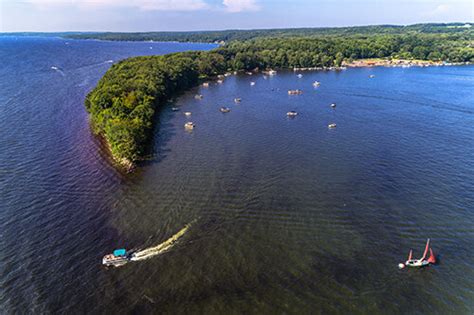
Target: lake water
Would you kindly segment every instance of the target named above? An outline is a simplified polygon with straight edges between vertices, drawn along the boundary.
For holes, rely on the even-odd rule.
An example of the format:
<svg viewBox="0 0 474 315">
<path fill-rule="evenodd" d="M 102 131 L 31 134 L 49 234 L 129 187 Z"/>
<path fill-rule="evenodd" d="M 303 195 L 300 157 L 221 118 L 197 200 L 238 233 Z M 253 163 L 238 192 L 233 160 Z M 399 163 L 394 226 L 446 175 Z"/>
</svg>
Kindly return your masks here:
<svg viewBox="0 0 474 315">
<path fill-rule="evenodd" d="M 116 171 L 100 141 L 91 135 L 83 99 L 113 62 L 134 55 L 159 54 L 192 49 L 209 49 L 214 46 L 202 44 L 106 42 L 6 37 L 0 39 L 0 313 L 110 313 L 114 312 L 157 313 L 411 313 L 472 314 L 474 305 L 474 66 L 419 68 L 367 68 L 333 72 L 306 72 L 301 80 L 292 72 L 280 72 L 274 77 L 238 75 L 227 78 L 224 84 L 192 89 L 161 110 L 154 138 L 154 155 L 130 175 Z M 101 265 L 102 256 L 119 247 L 144 248 L 161 243 L 191 222 L 190 228 L 168 253 L 110 270 Z M 405 260 L 411 247 L 419 258 L 429 237 L 440 264 L 421 270 L 399 270 L 397 264 Z M 183 125 L 192 120 L 197 126 L 192 132 L 185 131 Z M 303 95 L 287 96 L 288 89 L 303 89 Z M 300 113 L 293 119 L 286 118 L 289 109 Z M 227 105 L 232 111 L 224 115 L 218 109 Z M 202 100 L 193 99 L 196 92 L 205 95 Z M 318 88 L 311 87 L 314 80 L 322 82 Z M 336 122 L 337 128 L 329 130 L 327 124 Z M 184 111 L 192 111 L 191 118 L 184 117 Z M 236 97 L 242 98 L 241 104 L 233 104 Z M 173 106 L 181 107 L 179 112 L 170 111 Z"/>
</svg>

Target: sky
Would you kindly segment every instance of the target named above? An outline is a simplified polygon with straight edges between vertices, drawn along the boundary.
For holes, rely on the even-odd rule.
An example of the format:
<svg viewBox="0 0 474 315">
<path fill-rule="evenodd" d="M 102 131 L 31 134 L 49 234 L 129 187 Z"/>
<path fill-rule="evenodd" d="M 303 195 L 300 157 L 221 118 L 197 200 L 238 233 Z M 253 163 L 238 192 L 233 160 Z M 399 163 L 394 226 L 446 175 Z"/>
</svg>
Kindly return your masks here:
<svg viewBox="0 0 474 315">
<path fill-rule="evenodd" d="M 176 31 L 303 27 L 344 26 L 382 24 L 409 24 L 429 22 L 474 22 L 474 0 L 0 0 L 0 32 L 33 31 L 49 32 L 64 31 Z"/>
</svg>

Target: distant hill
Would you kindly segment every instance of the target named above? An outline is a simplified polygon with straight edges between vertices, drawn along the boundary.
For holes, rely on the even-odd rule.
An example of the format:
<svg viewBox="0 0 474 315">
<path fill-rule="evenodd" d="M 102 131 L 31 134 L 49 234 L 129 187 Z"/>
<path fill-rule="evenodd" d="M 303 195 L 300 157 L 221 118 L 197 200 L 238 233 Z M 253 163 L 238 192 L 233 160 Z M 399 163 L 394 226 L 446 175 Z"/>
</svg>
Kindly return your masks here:
<svg viewBox="0 0 474 315">
<path fill-rule="evenodd" d="M 426 24 L 416 24 L 404 26 L 398 25 L 380 25 L 345 27 L 298 28 L 278 29 L 235 30 L 211 31 L 171 32 L 112 32 L 90 33 L 74 33 L 61 35 L 64 37 L 79 39 L 94 39 L 120 41 L 168 41 L 191 42 L 225 42 L 237 40 L 246 40 L 265 37 L 300 37 L 332 35 L 334 36 L 347 35 L 399 34 L 410 33 L 456 33 L 465 32 L 469 34 L 473 34 L 474 28 L 471 27 L 474 23 L 430 23 Z"/>
</svg>

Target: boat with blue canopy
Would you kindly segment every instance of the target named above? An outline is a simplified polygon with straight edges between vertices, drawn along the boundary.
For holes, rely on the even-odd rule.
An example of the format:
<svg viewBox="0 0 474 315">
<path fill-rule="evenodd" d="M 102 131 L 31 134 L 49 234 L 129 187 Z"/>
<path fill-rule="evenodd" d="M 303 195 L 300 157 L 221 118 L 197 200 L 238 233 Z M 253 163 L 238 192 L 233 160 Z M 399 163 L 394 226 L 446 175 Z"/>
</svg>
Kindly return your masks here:
<svg viewBox="0 0 474 315">
<path fill-rule="evenodd" d="M 102 264 L 106 266 L 113 266 L 118 267 L 123 265 L 129 262 L 133 254 L 131 252 L 127 252 L 127 250 L 122 248 L 123 249 L 115 249 L 112 254 L 108 254 L 103 257 Z"/>
</svg>

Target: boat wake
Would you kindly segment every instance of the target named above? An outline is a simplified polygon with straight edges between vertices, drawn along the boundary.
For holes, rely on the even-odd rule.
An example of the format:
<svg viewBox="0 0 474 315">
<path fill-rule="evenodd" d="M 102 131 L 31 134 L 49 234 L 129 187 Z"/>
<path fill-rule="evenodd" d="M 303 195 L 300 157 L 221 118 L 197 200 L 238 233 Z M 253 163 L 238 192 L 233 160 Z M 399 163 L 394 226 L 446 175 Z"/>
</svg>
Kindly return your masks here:
<svg viewBox="0 0 474 315">
<path fill-rule="evenodd" d="M 56 66 L 51 66 L 50 68 L 55 71 L 59 73 L 63 76 L 65 76 L 65 74 L 62 69 Z"/>
<path fill-rule="evenodd" d="M 134 252 L 129 261 L 139 261 L 148 259 L 161 254 L 171 249 L 176 243 L 187 231 L 191 225 L 189 224 L 183 228 L 171 237 L 164 242 L 156 246 L 140 250 Z"/>
</svg>

